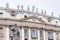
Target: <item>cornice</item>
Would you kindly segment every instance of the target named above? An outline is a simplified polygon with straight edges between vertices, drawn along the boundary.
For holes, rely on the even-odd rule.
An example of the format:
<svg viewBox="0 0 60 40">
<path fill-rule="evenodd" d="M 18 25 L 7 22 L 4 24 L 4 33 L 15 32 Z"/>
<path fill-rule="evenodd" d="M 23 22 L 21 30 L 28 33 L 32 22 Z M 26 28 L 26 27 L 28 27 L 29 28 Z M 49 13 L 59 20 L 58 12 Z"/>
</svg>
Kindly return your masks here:
<svg viewBox="0 0 60 40">
<path fill-rule="evenodd" d="M 47 26 L 49 26 L 60 27 L 60 26 L 51 24 L 43 23 L 34 22 L 28 21 L 21 21 L 20 19 L 16 19 L 4 18 L 0 18 L 0 20 L 8 21 L 12 21 L 21 22 L 28 22 L 37 24 L 41 24 Z"/>
</svg>

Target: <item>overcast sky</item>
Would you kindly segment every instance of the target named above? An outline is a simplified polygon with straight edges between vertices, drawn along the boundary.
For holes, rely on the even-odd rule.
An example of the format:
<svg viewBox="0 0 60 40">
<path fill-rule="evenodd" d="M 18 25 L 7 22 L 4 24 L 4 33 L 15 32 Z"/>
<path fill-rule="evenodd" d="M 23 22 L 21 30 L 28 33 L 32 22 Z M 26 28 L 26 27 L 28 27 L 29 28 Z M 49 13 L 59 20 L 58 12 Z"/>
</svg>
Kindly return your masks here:
<svg viewBox="0 0 60 40">
<path fill-rule="evenodd" d="M 30 10 L 33 5 L 36 5 L 34 6 L 39 8 L 39 13 L 41 9 L 46 10 L 48 15 L 51 15 L 52 10 L 54 12 L 54 16 L 59 16 L 60 12 L 60 0 L 0 0 L 0 7 L 5 7 L 5 5 L 8 1 L 10 7 L 13 8 L 17 8 L 17 5 L 21 5 L 19 6 L 23 5 L 25 9 L 26 9 L 29 4 L 30 8 Z"/>
</svg>

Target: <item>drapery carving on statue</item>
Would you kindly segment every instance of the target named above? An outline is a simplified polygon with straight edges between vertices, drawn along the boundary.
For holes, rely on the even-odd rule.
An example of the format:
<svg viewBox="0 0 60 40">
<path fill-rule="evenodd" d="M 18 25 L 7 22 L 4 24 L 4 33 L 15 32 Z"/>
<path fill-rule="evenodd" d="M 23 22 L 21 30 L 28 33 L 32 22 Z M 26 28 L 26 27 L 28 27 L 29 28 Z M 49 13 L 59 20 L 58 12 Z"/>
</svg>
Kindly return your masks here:
<svg viewBox="0 0 60 40">
<path fill-rule="evenodd" d="M 14 28 L 12 30 L 12 40 L 20 40 L 20 35 L 17 25 L 15 24 Z"/>
</svg>

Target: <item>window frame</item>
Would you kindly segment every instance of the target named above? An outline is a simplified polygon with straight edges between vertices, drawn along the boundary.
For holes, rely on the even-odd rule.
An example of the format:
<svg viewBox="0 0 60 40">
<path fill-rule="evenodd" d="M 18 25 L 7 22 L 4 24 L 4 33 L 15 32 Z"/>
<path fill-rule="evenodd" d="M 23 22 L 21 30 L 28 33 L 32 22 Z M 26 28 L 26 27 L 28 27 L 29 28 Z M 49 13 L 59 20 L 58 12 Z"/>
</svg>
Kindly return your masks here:
<svg viewBox="0 0 60 40">
<path fill-rule="evenodd" d="M 24 29 L 24 36 L 29 36 L 28 35 L 28 30 L 26 29 Z M 27 35 L 25 35 L 25 34 L 26 34 Z"/>
<path fill-rule="evenodd" d="M 31 32 L 31 37 L 35 37 L 37 36 L 37 30 L 36 29 L 32 29 Z M 33 36 L 32 34 L 32 30 L 35 30 L 35 35 Z"/>
<path fill-rule="evenodd" d="M 40 30 L 40 37 L 43 38 L 43 34 L 44 35 L 42 30 Z"/>
</svg>

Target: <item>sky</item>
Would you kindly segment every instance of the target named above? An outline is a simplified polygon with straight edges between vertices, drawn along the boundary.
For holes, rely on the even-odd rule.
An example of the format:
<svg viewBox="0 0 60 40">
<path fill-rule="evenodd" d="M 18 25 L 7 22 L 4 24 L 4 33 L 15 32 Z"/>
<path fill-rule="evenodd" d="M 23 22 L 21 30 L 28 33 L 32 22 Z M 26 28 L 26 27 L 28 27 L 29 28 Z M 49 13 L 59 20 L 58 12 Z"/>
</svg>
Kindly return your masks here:
<svg viewBox="0 0 60 40">
<path fill-rule="evenodd" d="M 53 12 L 55 17 L 58 17 L 60 13 L 60 0 L 0 0 L 0 7 L 6 7 L 6 3 L 8 2 L 9 3 L 9 7 L 12 8 L 17 8 L 17 5 L 21 5 L 19 6 L 23 5 L 25 10 L 26 8 L 27 10 L 27 6 L 30 6 L 30 10 L 32 10 L 32 6 L 36 6 L 34 7 L 39 9 L 39 11 L 40 13 L 42 8 L 44 12 L 44 9 L 47 13 L 47 15 L 51 15 L 52 11 Z"/>
</svg>

